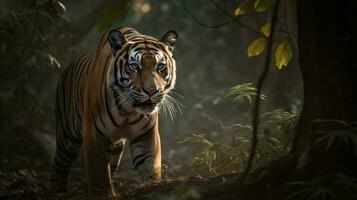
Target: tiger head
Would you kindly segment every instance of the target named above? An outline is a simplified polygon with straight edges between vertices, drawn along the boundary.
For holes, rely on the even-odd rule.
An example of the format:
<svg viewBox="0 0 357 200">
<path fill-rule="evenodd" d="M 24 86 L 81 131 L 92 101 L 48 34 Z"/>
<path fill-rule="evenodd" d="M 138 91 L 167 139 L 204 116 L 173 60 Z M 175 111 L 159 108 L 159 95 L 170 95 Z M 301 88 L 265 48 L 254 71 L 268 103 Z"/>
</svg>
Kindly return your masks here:
<svg viewBox="0 0 357 200">
<path fill-rule="evenodd" d="M 168 94 L 174 87 L 176 78 L 176 67 L 175 60 L 173 57 L 173 51 L 178 37 L 176 31 L 169 31 L 159 40 L 153 37 L 139 34 L 139 33 L 132 29 L 123 34 L 123 33 L 117 30 L 113 30 L 108 33 L 108 40 L 114 55 L 114 70 L 115 84 L 120 88 L 119 97 L 122 104 L 129 104 L 136 112 L 143 113 L 151 113 L 155 111 L 161 103 L 165 101 Z"/>
</svg>

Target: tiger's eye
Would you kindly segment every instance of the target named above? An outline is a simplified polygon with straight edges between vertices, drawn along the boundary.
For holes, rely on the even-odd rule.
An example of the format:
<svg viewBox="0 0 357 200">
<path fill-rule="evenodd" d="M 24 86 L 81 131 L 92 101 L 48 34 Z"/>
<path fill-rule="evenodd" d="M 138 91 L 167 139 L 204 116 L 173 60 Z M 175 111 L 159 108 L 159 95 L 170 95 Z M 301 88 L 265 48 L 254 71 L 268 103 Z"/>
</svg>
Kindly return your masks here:
<svg viewBox="0 0 357 200">
<path fill-rule="evenodd" d="M 134 71 L 139 71 L 140 68 L 138 64 L 134 63 L 130 63 L 132 64 L 129 64 L 129 68 Z"/>
<path fill-rule="evenodd" d="M 166 67 L 166 65 L 162 63 L 159 63 L 157 66 L 157 70 L 159 71 L 163 71 Z"/>
</svg>

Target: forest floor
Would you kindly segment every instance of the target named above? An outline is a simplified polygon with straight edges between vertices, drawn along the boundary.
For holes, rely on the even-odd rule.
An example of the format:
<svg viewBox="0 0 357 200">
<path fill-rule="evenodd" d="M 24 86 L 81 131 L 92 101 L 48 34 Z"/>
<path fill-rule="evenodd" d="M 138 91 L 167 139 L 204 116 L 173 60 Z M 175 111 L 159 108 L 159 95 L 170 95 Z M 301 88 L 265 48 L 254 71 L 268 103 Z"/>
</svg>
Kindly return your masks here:
<svg viewBox="0 0 357 200">
<path fill-rule="evenodd" d="M 21 130 L 16 130 L 18 138 L 14 136 L 13 132 L 8 131 L 1 135 L 0 146 L 1 146 L 0 157 L 0 200 L 76 200 L 89 199 L 87 178 L 83 161 L 83 156 L 78 158 L 71 170 L 71 176 L 68 184 L 68 192 L 59 194 L 53 194 L 48 190 L 51 165 L 51 159 L 38 142 L 28 132 Z M 115 173 L 115 182 L 120 195 L 117 199 L 143 199 L 174 200 L 191 198 L 196 200 L 199 195 L 195 187 L 203 183 L 206 180 L 195 178 L 172 178 L 165 172 L 163 182 L 152 184 L 141 184 L 131 164 L 129 153 L 127 152 L 124 157 L 119 169 L 119 173 Z M 177 174 L 175 170 L 170 174 Z M 184 159 L 176 156 L 175 159 Z"/>
<path fill-rule="evenodd" d="M 88 190 L 88 185 L 86 181 L 86 178 L 82 171 L 75 171 L 71 176 L 68 187 L 68 192 L 65 193 L 55 194 L 48 192 L 48 178 L 50 174 L 47 167 L 39 160 L 32 160 L 27 157 L 18 156 L 11 159 L 2 158 L 0 161 L 0 189 L 0 200 L 45 200 L 49 199 L 54 200 L 66 199 L 70 200 L 89 199 Z M 193 177 L 165 179 L 159 183 L 141 184 L 139 182 L 127 180 L 120 182 L 116 181 L 117 188 L 120 194 L 117 200 L 137 199 L 168 200 L 199 199 L 201 191 L 202 193 L 210 185 L 225 182 L 227 177 L 222 176 L 210 179 L 205 179 Z"/>
<path fill-rule="evenodd" d="M 83 161 L 83 157 L 79 157 L 72 168 L 68 188 L 68 192 L 55 195 L 49 192 L 48 188 L 49 184 L 50 170 L 51 169 L 49 157 L 40 144 L 27 132 L 20 129 L 16 133 L 16 138 L 11 131 L 2 133 L 0 144 L 1 148 L 0 157 L 0 200 L 44 200 L 51 199 L 55 200 L 64 199 L 73 200 L 88 199 L 88 186 L 85 169 Z M 132 168 L 130 158 L 127 152 L 124 156 L 119 171 L 115 176 L 115 182 L 120 195 L 117 199 L 156 199 L 167 200 L 188 199 L 186 198 L 197 199 L 199 194 L 197 189 L 206 179 L 191 177 L 178 177 L 172 178 L 173 174 L 180 174 L 176 171 L 186 171 L 181 167 L 177 170 L 173 167 L 169 168 L 176 170 L 169 173 L 172 175 L 164 174 L 164 179 L 161 183 L 141 184 L 135 172 Z M 166 160 L 165 163 L 173 162 L 172 159 L 185 160 L 175 155 L 171 160 Z"/>
<path fill-rule="evenodd" d="M 68 192 L 59 194 L 53 194 L 48 190 L 50 173 L 50 159 L 43 150 L 39 144 L 25 132 L 21 132 L 21 137 L 15 137 L 11 134 L 3 134 L 1 139 L 0 166 L 0 200 L 61 200 L 65 199 L 70 200 L 90 199 L 88 193 L 88 185 L 86 177 L 85 168 L 83 162 L 83 158 L 79 158 L 72 168 L 68 188 Z M 204 179 L 206 178 L 191 177 L 185 174 L 178 178 L 175 170 L 168 174 L 164 173 L 163 181 L 159 183 L 140 183 L 130 163 L 129 157 L 124 156 L 119 172 L 115 176 L 115 182 L 120 195 L 116 200 L 143 199 L 154 200 L 188 200 L 186 199 L 222 200 L 235 199 L 234 193 L 225 193 L 216 198 L 216 195 L 206 196 L 209 192 L 215 191 L 215 188 L 221 186 L 234 176 L 234 174 L 220 176 Z M 175 156 L 177 164 L 177 159 L 184 160 Z M 185 171 L 183 167 L 179 171 Z M 192 154 L 186 153 L 186 156 Z M 235 186 L 232 190 L 236 190 Z M 165 163 L 171 163 L 166 161 Z"/>
</svg>

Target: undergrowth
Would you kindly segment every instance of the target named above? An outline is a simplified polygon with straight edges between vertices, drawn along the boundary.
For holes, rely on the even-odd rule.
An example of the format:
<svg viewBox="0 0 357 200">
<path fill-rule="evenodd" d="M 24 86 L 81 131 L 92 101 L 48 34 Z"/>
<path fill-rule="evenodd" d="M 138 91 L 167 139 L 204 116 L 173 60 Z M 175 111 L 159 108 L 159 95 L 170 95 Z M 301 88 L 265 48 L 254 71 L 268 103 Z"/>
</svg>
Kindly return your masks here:
<svg viewBox="0 0 357 200">
<path fill-rule="evenodd" d="M 193 134 L 179 142 L 186 145 L 199 146 L 201 150 L 199 153 L 193 156 L 191 164 L 192 172 L 198 176 L 207 176 L 239 172 L 244 169 L 247 163 L 251 145 L 252 127 L 250 124 L 240 123 L 236 123 L 225 127 L 230 133 L 222 133 L 221 140 L 211 139 L 205 134 Z M 280 109 L 260 114 L 260 127 L 258 131 L 258 138 L 259 142 L 254 161 L 254 167 L 258 167 L 267 162 L 277 158 L 287 155 L 291 148 L 291 143 L 294 132 L 294 128 L 297 121 L 297 114 L 289 112 Z M 256 89 L 252 83 L 244 83 L 231 88 L 224 97 L 233 99 L 233 102 L 243 98 L 247 99 L 249 104 L 256 93 Z M 267 97 L 264 93 L 259 97 L 264 101 Z"/>
</svg>

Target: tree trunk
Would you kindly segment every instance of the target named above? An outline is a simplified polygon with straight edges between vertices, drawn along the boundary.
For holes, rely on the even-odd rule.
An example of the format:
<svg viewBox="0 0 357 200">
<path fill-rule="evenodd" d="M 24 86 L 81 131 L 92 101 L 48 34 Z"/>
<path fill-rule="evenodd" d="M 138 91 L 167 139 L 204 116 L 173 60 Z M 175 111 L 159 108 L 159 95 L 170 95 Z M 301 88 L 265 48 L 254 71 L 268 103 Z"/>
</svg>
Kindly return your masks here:
<svg viewBox="0 0 357 200">
<path fill-rule="evenodd" d="M 357 52 L 352 48 L 357 47 L 356 38 L 357 34 L 355 28 L 357 24 L 355 8 L 357 4 L 351 1 L 325 0 L 297 0 L 298 12 L 298 41 L 300 61 L 300 67 L 303 76 L 304 90 L 304 104 L 295 140 L 295 152 L 301 154 L 312 147 L 316 143 L 316 139 L 320 137 L 319 133 L 321 126 L 314 120 L 334 120 L 334 124 L 329 125 L 328 131 L 335 131 L 343 128 L 335 122 L 357 122 L 357 101 L 355 75 L 353 72 L 356 65 L 353 58 Z M 343 172 L 349 174 L 357 167 L 355 158 L 352 152 L 352 147 L 334 145 L 327 151 L 323 150 L 321 145 L 318 149 L 312 149 L 310 157 L 311 162 L 304 169 L 303 177 L 310 178 L 330 173 Z"/>
</svg>

